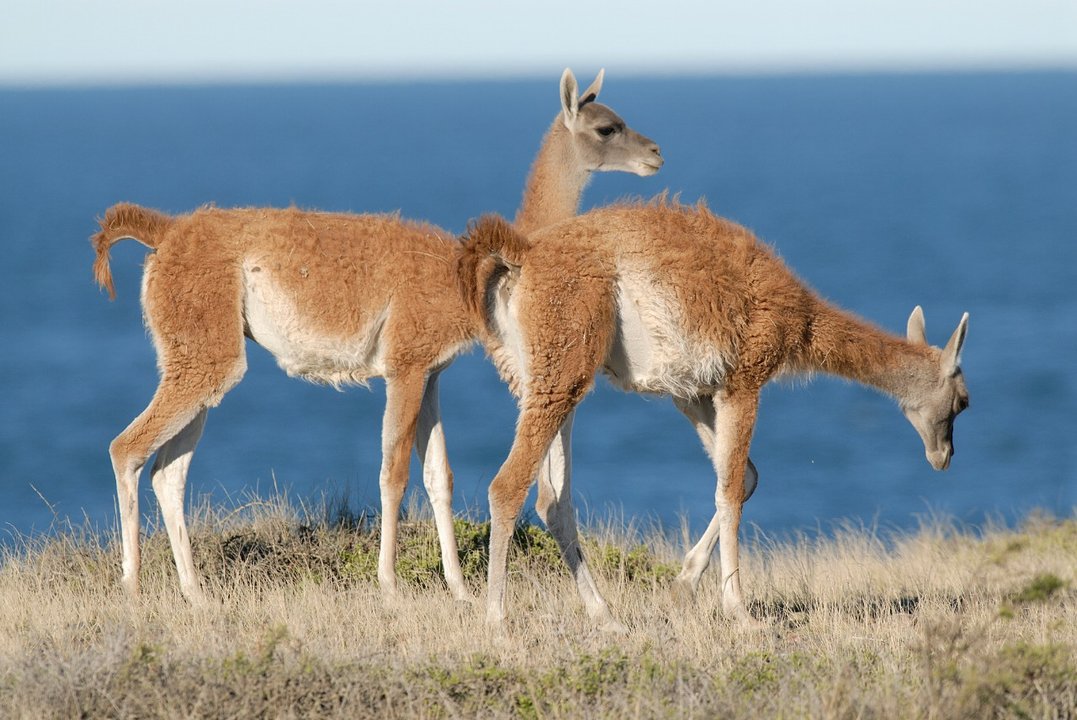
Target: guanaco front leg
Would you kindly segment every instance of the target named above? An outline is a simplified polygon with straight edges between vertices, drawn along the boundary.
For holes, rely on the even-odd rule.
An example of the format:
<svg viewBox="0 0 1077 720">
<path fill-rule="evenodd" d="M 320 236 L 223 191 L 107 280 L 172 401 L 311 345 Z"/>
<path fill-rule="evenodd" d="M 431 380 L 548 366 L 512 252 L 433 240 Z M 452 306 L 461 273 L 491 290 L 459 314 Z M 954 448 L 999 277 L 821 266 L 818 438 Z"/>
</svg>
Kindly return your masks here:
<svg viewBox="0 0 1077 720">
<path fill-rule="evenodd" d="M 394 598 L 398 592 L 395 568 L 400 505 L 408 480 L 410 453 L 416 437 L 416 430 L 426 381 L 425 373 L 413 372 L 409 374 L 386 379 L 386 402 L 382 430 L 382 461 L 380 475 L 381 509 L 381 532 L 378 568 L 378 579 L 384 596 L 388 599 Z"/>
<path fill-rule="evenodd" d="M 742 507 L 748 495 L 747 476 L 754 475 L 754 467 L 747 458 L 758 405 L 757 396 L 746 393 L 738 398 L 716 393 L 713 399 L 713 441 L 710 452 L 717 478 L 715 498 L 716 512 L 702 538 L 687 554 L 677 582 L 694 592 L 700 577 L 708 565 L 716 542 L 719 546 L 722 580 L 722 603 L 725 614 L 744 622 L 751 621 L 744 602 L 740 582 L 738 537 Z"/>
<path fill-rule="evenodd" d="M 720 520 L 716 511 L 700 541 L 686 554 L 682 570 L 675 582 L 679 591 L 686 597 L 694 597 L 702 575 L 709 565 L 719 536 Z M 707 395 L 686 399 L 674 398 L 674 404 L 693 424 L 706 452 L 717 472 L 719 459 L 715 455 L 718 440 L 716 422 L 718 413 L 715 397 Z M 745 501 L 753 494 L 758 482 L 758 471 L 749 457 L 746 462 L 744 479 Z"/>
</svg>

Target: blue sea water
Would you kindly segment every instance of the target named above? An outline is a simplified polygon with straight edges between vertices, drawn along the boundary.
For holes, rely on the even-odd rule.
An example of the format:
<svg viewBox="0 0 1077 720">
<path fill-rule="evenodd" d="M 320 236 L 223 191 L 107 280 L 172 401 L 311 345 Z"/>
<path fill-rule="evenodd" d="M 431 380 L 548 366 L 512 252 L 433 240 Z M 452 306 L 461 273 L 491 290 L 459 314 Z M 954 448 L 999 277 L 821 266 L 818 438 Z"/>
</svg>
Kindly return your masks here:
<svg viewBox="0 0 1077 720">
<path fill-rule="evenodd" d="M 891 400 L 867 389 L 831 379 L 772 385 L 765 391 L 752 453 L 761 473 L 760 488 L 745 509 L 745 520 L 770 534 L 829 527 L 837 520 L 907 529 L 932 512 L 975 523 L 991 517 L 1013 522 L 1034 507 L 1069 516 L 1077 502 L 1077 73 L 1028 73 L 660 79 L 619 78 L 613 69 L 601 97 L 638 130 L 660 142 L 667 164 L 656 177 L 598 174 L 585 196 L 585 208 L 669 189 L 750 227 L 776 248 L 801 277 L 833 301 L 899 333 L 914 304 L 924 305 L 930 340 L 943 344 L 965 310 L 972 314 L 964 361 L 972 408 L 957 420 L 955 461 L 945 474 L 930 470 L 917 437 Z M 139 282 L 144 248 L 133 242 L 115 246 L 112 261 L 119 297 L 111 304 L 92 282 L 89 237 L 106 207 L 123 199 L 179 213 L 212 201 L 220 206 L 291 205 L 337 211 L 396 211 L 462 232 L 468 219 L 490 210 L 512 216 L 541 136 L 559 108 L 556 77 L 547 81 L 98 89 L 0 90 L 0 318 L 0 528 L 45 533 L 59 517 L 111 527 L 116 497 L 107 444 L 147 403 L 157 382 L 154 354 L 140 321 Z M 283 489 L 300 498 L 343 494 L 358 508 L 377 504 L 383 386 L 340 393 L 285 377 L 263 349 L 249 345 L 247 377 L 211 415 L 191 470 L 188 493 L 224 500 Z M 578 411 L 574 439 L 574 490 L 584 513 L 618 514 L 675 529 L 683 516 L 698 531 L 713 513 L 714 476 L 692 429 L 666 399 L 624 395 L 602 381 Z M 511 442 L 516 407 L 478 349 L 444 373 L 442 402 L 460 509 L 486 512 L 486 490 Z M 142 478 L 142 509 L 156 512 L 147 478 Z"/>
</svg>

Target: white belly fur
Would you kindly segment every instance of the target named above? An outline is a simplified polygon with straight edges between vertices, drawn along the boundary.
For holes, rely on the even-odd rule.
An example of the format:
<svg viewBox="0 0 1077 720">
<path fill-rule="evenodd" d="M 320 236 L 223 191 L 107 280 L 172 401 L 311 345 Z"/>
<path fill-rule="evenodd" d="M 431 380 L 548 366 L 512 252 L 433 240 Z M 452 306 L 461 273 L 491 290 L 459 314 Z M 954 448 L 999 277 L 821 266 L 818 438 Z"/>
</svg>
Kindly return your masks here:
<svg viewBox="0 0 1077 720">
<path fill-rule="evenodd" d="M 273 354 L 281 368 L 289 375 L 337 387 L 347 384 L 365 384 L 370 378 L 383 376 L 385 372 L 382 332 L 389 308 L 385 306 L 362 332 L 350 337 L 330 337 L 313 332 L 295 304 L 264 269 L 256 270 L 245 264 L 244 269 L 245 290 L 244 311 L 248 334 L 259 344 Z"/>
<path fill-rule="evenodd" d="M 621 268 L 617 286 L 618 313 L 616 334 L 604 370 L 612 382 L 623 389 L 636 392 L 668 394 L 680 397 L 690 397 L 712 392 L 721 387 L 730 364 L 729 359 L 709 344 L 687 336 L 681 318 L 683 310 L 672 294 L 651 281 L 646 273 L 630 268 Z"/>
</svg>

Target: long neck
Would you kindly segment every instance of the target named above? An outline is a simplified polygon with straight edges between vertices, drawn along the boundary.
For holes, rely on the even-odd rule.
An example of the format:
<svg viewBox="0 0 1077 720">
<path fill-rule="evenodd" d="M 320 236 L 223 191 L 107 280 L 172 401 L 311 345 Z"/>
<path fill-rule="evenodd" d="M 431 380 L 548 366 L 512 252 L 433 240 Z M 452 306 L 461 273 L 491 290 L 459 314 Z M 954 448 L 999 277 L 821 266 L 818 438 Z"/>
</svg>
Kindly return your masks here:
<svg viewBox="0 0 1077 720">
<path fill-rule="evenodd" d="M 582 193 L 590 177 L 590 172 L 582 167 L 572 142 L 571 135 L 558 115 L 546 134 L 532 167 L 525 186 L 525 192 L 514 222 L 516 229 L 526 235 L 548 225 L 572 218 L 577 214 Z"/>
<path fill-rule="evenodd" d="M 807 342 L 793 362 L 802 370 L 823 372 L 839 376 L 874 387 L 900 400 L 913 391 L 915 387 L 937 375 L 937 367 L 932 348 L 925 345 L 914 344 L 900 337 L 883 331 L 851 314 L 835 308 L 816 297 L 807 336 Z"/>
</svg>

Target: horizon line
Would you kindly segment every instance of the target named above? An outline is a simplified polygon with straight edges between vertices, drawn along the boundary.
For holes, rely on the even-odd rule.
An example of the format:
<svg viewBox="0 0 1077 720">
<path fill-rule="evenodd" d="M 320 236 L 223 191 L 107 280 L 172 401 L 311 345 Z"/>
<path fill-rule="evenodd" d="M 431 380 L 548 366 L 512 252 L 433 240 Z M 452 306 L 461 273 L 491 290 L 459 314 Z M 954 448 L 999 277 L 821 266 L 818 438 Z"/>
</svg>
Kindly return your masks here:
<svg viewBox="0 0 1077 720">
<path fill-rule="evenodd" d="M 534 67 L 499 70 L 458 68 L 432 72 L 426 69 L 399 68 L 394 70 L 318 68 L 295 71 L 267 70 L 242 70 L 219 72 L 180 71 L 140 74 L 134 73 L 104 74 L 92 73 L 79 77 L 44 74 L 38 77 L 0 77 L 0 90 L 99 89 L 240 86 L 366 84 L 438 84 L 458 82 L 476 82 L 533 81 L 550 79 L 550 70 Z M 987 74 L 1058 74 L 1077 73 L 1077 59 L 1066 61 L 1001 62 L 997 61 L 844 63 L 840 62 L 786 63 L 744 63 L 736 64 L 651 67 L 631 66 L 616 71 L 621 79 L 766 78 L 831 76 L 960 75 Z"/>
</svg>

